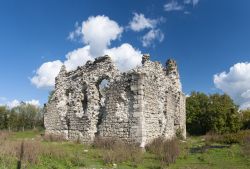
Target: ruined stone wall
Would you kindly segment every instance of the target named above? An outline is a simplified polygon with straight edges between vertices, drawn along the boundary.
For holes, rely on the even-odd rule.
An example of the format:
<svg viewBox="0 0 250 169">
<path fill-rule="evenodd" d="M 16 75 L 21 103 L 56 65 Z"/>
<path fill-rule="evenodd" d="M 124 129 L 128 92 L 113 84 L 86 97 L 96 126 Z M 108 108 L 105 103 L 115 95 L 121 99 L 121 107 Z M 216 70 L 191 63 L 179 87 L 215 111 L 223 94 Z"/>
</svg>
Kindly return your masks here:
<svg viewBox="0 0 250 169">
<path fill-rule="evenodd" d="M 150 61 L 148 55 L 143 55 L 142 62 L 143 65 L 134 69 L 124 73 L 120 73 L 116 68 L 108 56 L 98 58 L 93 62 L 88 62 L 83 66 L 74 71 L 67 72 L 63 66 L 56 80 L 55 92 L 46 107 L 46 111 L 44 117 L 44 121 L 46 129 L 46 133 L 61 133 L 68 139 L 79 139 L 83 142 L 92 142 L 96 136 L 109 137 L 114 137 L 129 141 L 140 143 L 142 147 L 153 139 L 160 136 L 167 138 L 175 136 L 176 131 L 181 128 L 184 138 L 186 133 L 185 124 L 185 96 L 181 91 L 181 85 L 177 68 L 175 61 L 169 60 L 165 69 L 160 63 Z M 108 84 L 105 85 L 101 84 L 104 78 Z"/>
</svg>

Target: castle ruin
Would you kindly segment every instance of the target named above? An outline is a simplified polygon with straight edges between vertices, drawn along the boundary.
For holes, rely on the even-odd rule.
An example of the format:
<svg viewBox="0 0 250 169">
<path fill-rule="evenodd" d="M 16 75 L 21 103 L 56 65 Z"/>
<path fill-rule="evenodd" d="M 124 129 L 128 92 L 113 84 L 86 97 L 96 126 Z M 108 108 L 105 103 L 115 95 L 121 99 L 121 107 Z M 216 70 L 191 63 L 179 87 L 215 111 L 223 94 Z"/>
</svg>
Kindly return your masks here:
<svg viewBox="0 0 250 169">
<path fill-rule="evenodd" d="M 97 57 L 94 62 L 90 61 L 73 71 L 67 72 L 63 65 L 56 79 L 55 90 L 50 100 L 45 106 L 44 123 L 46 130 L 46 134 L 61 134 L 66 138 L 70 140 L 80 139 L 82 142 L 91 143 L 97 135 L 106 138 L 114 137 L 131 142 L 139 143 L 143 147 L 155 138 L 160 137 L 171 138 L 175 136 L 178 131 L 185 139 L 186 135 L 186 125 L 185 96 L 182 91 L 176 61 L 169 59 L 166 63 L 165 69 L 159 62 L 153 62 L 149 60 L 149 55 L 143 55 L 142 60 L 142 66 L 139 66 L 127 72 L 119 72 L 109 56 Z"/>
</svg>

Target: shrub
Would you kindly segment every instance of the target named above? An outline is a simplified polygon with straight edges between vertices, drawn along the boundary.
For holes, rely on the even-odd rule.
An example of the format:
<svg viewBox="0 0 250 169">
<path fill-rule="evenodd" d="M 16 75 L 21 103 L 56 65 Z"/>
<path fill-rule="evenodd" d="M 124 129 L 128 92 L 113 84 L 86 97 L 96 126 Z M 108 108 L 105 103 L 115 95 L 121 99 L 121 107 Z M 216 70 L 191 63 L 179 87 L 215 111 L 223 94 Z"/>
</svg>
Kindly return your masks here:
<svg viewBox="0 0 250 169">
<path fill-rule="evenodd" d="M 183 129 L 182 128 L 178 128 L 176 131 L 176 137 L 181 140 L 185 139 L 184 138 L 183 133 Z"/>
<path fill-rule="evenodd" d="M 243 141 L 242 152 L 243 156 L 248 157 L 249 159 L 250 155 L 250 135 L 248 135 L 244 137 Z"/>
<path fill-rule="evenodd" d="M 94 140 L 93 147 L 97 148 L 102 149 L 103 153 L 102 157 L 105 164 L 120 163 L 120 162 L 131 161 L 132 165 L 135 166 L 142 161 L 142 153 L 141 148 L 137 145 L 131 143 L 125 142 L 121 140 L 112 138 L 104 138 L 98 137 Z"/>
<path fill-rule="evenodd" d="M 3 141 L 4 141 L 10 136 L 11 132 L 5 131 L 0 131 L 0 140 Z"/>
<path fill-rule="evenodd" d="M 50 134 L 46 134 L 43 136 L 43 140 L 46 141 L 55 142 L 59 142 L 66 141 L 65 137 L 63 136 L 65 135 L 59 134 L 54 134 L 48 133 Z"/>
<path fill-rule="evenodd" d="M 244 140 L 248 138 L 250 134 L 250 130 L 246 130 L 244 131 L 240 131 L 236 133 L 229 133 L 220 135 L 218 134 L 212 133 L 208 133 L 205 137 L 206 144 L 207 143 L 216 143 L 214 142 L 219 143 L 230 144 L 234 144 L 238 143 L 241 144 L 245 141 Z"/>
<path fill-rule="evenodd" d="M 95 137 L 93 144 L 93 147 L 103 149 L 112 149 L 112 147 L 114 147 L 115 142 L 116 142 L 118 141 L 114 138 L 109 138 Z"/>
<path fill-rule="evenodd" d="M 71 164 L 73 164 L 75 166 L 82 166 L 80 167 L 86 166 L 85 159 L 84 161 L 83 155 L 77 152 L 74 152 L 72 157 L 70 159 Z"/>
<path fill-rule="evenodd" d="M 246 110 L 242 110 L 241 112 L 241 115 L 242 129 L 250 129 L 250 109 Z"/>
<path fill-rule="evenodd" d="M 163 138 L 159 137 L 159 138 L 154 139 L 151 143 L 146 146 L 146 150 L 157 155 L 157 159 L 158 157 L 161 161 L 163 163 L 169 164 L 175 162 L 175 161 L 179 155 L 180 151 L 179 148 L 178 141 L 176 138 L 168 140 L 166 140 Z"/>
</svg>

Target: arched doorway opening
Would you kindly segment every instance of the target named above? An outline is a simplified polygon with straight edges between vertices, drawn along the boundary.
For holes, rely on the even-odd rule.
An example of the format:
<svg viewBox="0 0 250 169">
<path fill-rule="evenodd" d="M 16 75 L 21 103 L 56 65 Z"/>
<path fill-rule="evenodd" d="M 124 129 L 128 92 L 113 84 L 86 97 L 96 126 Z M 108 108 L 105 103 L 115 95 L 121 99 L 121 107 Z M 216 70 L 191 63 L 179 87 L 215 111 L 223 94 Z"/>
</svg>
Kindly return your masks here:
<svg viewBox="0 0 250 169">
<path fill-rule="evenodd" d="M 97 128 L 97 133 L 96 131 L 95 135 L 99 135 L 99 127 L 101 124 L 103 119 L 106 114 L 106 99 L 107 91 L 109 87 L 109 77 L 104 77 L 102 78 L 98 81 L 96 85 L 97 85 L 97 87 L 99 94 L 99 112 L 96 126 Z"/>
</svg>

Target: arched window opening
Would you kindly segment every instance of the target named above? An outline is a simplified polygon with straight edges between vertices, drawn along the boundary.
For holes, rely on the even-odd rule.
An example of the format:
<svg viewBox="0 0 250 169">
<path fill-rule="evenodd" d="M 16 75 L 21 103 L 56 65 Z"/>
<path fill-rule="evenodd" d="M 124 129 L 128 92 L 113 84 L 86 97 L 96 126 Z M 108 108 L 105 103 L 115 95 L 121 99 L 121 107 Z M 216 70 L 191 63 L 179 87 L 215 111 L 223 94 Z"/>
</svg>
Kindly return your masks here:
<svg viewBox="0 0 250 169">
<path fill-rule="evenodd" d="M 87 112 L 88 102 L 87 89 L 85 86 L 82 91 L 82 101 L 81 99 L 82 109 L 85 114 Z"/>
<path fill-rule="evenodd" d="M 109 86 L 109 82 L 108 79 L 104 78 L 98 82 L 97 85 L 98 90 L 99 94 L 99 103 L 100 107 L 98 117 L 96 126 L 97 128 L 97 133 L 96 131 L 95 135 L 99 135 L 99 130 L 98 130 L 100 125 L 102 122 L 102 120 L 105 114 L 106 108 L 105 109 L 105 104 L 106 98 L 105 98 L 107 90 Z"/>
<path fill-rule="evenodd" d="M 103 79 L 102 82 L 101 80 L 98 86 L 100 98 L 100 103 L 101 107 L 104 107 L 105 105 L 105 95 L 106 91 L 109 86 L 109 81 L 107 79 Z"/>
</svg>

